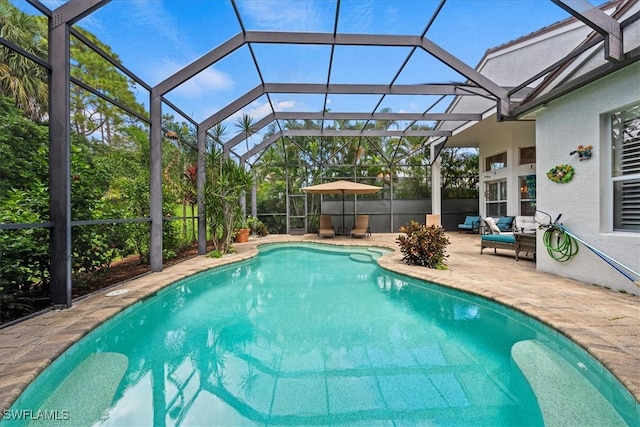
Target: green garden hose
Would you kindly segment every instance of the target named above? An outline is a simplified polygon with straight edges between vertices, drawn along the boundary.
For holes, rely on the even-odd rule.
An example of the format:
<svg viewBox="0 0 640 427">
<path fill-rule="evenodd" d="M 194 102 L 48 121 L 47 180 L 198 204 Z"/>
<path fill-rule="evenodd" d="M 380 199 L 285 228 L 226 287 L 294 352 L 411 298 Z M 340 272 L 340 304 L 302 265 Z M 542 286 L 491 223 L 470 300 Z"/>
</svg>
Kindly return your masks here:
<svg viewBox="0 0 640 427">
<path fill-rule="evenodd" d="M 578 253 L 578 243 L 562 228 L 552 225 L 545 232 L 543 236 L 543 242 L 550 257 L 559 262 L 566 262 Z"/>
</svg>

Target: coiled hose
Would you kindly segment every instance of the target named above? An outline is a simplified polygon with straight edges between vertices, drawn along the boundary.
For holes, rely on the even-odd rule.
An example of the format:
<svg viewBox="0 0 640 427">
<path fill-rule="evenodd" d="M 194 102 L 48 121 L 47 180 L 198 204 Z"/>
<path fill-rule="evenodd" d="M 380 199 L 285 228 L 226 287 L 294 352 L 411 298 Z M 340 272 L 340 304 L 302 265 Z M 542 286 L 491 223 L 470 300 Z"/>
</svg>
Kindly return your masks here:
<svg viewBox="0 0 640 427">
<path fill-rule="evenodd" d="M 543 233 L 543 243 L 545 246 L 550 257 L 559 262 L 566 262 L 578 253 L 579 248 L 577 242 L 562 228 L 552 225 Z"/>
</svg>

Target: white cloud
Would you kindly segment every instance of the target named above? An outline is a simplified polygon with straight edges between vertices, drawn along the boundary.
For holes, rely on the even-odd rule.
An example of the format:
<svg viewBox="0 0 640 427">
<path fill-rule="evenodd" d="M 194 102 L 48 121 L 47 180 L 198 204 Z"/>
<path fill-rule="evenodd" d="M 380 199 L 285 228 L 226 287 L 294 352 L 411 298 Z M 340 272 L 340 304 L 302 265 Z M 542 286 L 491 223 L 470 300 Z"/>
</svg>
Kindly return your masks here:
<svg viewBox="0 0 640 427">
<path fill-rule="evenodd" d="M 298 103 L 294 101 L 279 101 L 281 102 L 276 102 L 274 103 L 274 107 L 277 111 L 286 110 L 290 110 L 294 108 Z"/>
<path fill-rule="evenodd" d="M 209 97 L 213 91 L 225 91 L 233 88 L 235 83 L 232 77 L 226 73 L 216 70 L 215 68 L 209 67 L 179 86 L 174 89 L 171 94 L 186 98 L 195 99 Z M 166 59 L 161 63 L 154 64 L 150 71 L 153 75 L 151 80 L 159 82 L 169 77 L 182 69 L 187 64 L 178 64 L 177 62 Z"/>
<path fill-rule="evenodd" d="M 314 3 L 309 1 L 291 0 L 269 0 L 259 1 L 247 0 L 238 2 L 238 5 L 246 25 L 262 30 L 279 31 L 320 31 L 326 24 L 323 20 L 322 12 L 314 7 Z"/>
<path fill-rule="evenodd" d="M 131 17 L 129 21 L 135 23 L 135 27 L 140 27 L 147 28 L 153 31 L 154 37 L 170 44 L 178 51 L 188 50 L 190 46 L 184 41 L 179 28 L 174 18 L 163 6 L 162 2 L 151 0 L 130 1 L 127 10 Z"/>
<path fill-rule="evenodd" d="M 244 109 L 233 114 L 230 119 L 234 120 L 238 117 L 240 117 L 244 114 L 248 114 L 256 120 L 259 120 L 272 113 L 271 107 L 268 102 L 254 101 Z M 280 101 L 272 100 L 275 111 L 291 110 L 299 106 L 299 103 L 292 100 Z"/>
<path fill-rule="evenodd" d="M 246 110 L 242 110 L 237 112 L 234 117 L 240 116 L 244 113 L 248 114 L 256 120 L 259 120 L 271 113 L 271 107 L 267 102 L 263 103 L 255 102 L 250 104 Z"/>
<path fill-rule="evenodd" d="M 203 71 L 175 89 L 176 94 L 184 97 L 193 98 L 198 98 L 210 96 L 212 91 L 219 91 L 231 89 L 234 85 L 233 79 L 227 74 L 216 70 L 212 68 L 208 68 Z"/>
<path fill-rule="evenodd" d="M 357 33 L 371 33 L 375 26 L 375 11 L 377 6 L 374 2 L 368 1 L 370 2 L 362 2 L 357 3 L 357 7 L 352 7 L 345 13 L 343 13 L 344 17 L 344 21 L 349 23 L 349 31 Z"/>
</svg>

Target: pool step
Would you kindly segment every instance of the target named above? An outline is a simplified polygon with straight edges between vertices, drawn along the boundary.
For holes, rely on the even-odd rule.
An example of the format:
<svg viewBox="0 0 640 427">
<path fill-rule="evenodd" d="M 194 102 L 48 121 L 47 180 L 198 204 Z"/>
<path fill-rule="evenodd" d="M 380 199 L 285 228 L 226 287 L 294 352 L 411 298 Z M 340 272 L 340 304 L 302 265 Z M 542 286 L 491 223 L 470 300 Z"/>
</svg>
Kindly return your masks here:
<svg viewBox="0 0 640 427">
<path fill-rule="evenodd" d="M 350 255 L 350 259 L 357 262 L 366 263 L 370 263 L 374 262 L 374 258 L 371 255 L 367 254 L 359 253 L 355 253 Z"/>
<path fill-rule="evenodd" d="M 578 425 L 625 426 L 625 422 L 611 405 L 602 395 L 584 376 L 581 372 L 553 350 L 538 340 L 526 340 L 518 342 L 512 346 L 511 353 L 513 359 L 528 381 L 537 398 L 545 425 L 552 426 Z"/>
<path fill-rule="evenodd" d="M 69 415 L 69 419 L 62 417 L 47 421 L 46 426 L 57 425 L 61 426 L 74 425 L 92 425 L 104 419 L 104 414 L 112 405 L 119 386 L 127 371 L 129 363 L 128 357 L 123 354 L 114 352 L 93 353 L 72 370 L 69 375 L 52 390 L 40 408 L 40 410 L 53 412 L 63 410 Z M 31 425 L 46 425 L 41 419 L 32 419 Z"/>
<path fill-rule="evenodd" d="M 391 252 L 393 252 L 388 249 L 372 247 L 367 248 L 367 249 L 369 253 L 370 252 L 374 258 L 378 258 L 381 256 Z"/>
</svg>

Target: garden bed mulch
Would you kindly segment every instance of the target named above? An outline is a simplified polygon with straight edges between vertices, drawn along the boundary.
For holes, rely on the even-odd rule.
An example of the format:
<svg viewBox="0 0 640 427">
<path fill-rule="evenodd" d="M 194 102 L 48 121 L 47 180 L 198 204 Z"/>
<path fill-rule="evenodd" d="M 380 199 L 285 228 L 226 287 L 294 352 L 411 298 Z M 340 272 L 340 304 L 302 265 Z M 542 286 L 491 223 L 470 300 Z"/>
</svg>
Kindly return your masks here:
<svg viewBox="0 0 640 427">
<path fill-rule="evenodd" d="M 149 264 L 141 262 L 139 255 L 133 255 L 131 256 L 114 262 L 103 272 L 98 272 L 83 278 L 81 283 L 76 283 L 73 290 L 73 298 L 77 298 L 109 287 L 144 274 L 150 272 Z M 197 255 L 197 244 L 194 244 L 186 250 L 178 254 L 175 258 L 163 263 L 163 267 L 175 264 Z M 213 250 L 213 246 L 208 244 L 207 251 Z"/>
<path fill-rule="evenodd" d="M 149 272 L 150 268 L 148 263 L 142 262 L 137 254 L 114 262 L 106 269 L 73 280 L 72 298 L 76 299 L 140 276 Z M 37 312 L 48 309 L 51 303 L 48 295 L 31 294 L 22 296 L 18 303 L 11 301 L 0 301 L 0 325 L 8 324 Z M 175 264 L 197 255 L 197 243 L 181 252 L 174 258 L 164 263 L 163 267 Z M 213 250 L 213 246 L 208 244 L 207 251 Z"/>
</svg>

